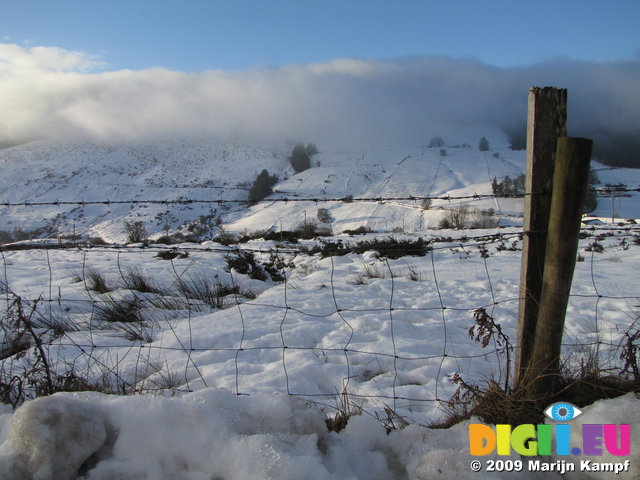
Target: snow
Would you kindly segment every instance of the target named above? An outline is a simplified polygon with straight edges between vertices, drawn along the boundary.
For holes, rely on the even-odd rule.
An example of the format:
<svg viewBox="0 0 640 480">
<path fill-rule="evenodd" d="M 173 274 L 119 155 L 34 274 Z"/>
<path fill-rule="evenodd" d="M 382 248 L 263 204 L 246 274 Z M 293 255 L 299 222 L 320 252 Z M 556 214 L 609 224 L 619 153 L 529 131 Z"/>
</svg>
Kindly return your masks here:
<svg viewBox="0 0 640 480">
<path fill-rule="evenodd" d="M 276 252 L 287 281 L 257 280 L 228 267 L 225 258 L 236 249 L 211 242 L 151 247 L 111 245 L 98 248 L 2 250 L 0 260 L 1 301 L 10 304 L 8 290 L 28 300 L 51 299 L 37 306 L 67 329 L 60 337 L 42 333 L 57 374 L 72 368 L 79 376 L 119 393 L 125 387 L 127 396 L 92 393 L 62 393 L 27 401 L 15 411 L 0 405 L 0 478 L 172 479 L 263 478 L 361 479 L 508 478 L 508 473 L 471 472 L 466 423 L 441 431 L 426 426 L 447 416 L 446 402 L 456 389 L 447 376 L 458 371 L 469 381 L 504 380 L 504 357 L 492 344 L 484 350 L 467 335 L 475 308 L 485 307 L 515 343 L 519 292 L 521 199 L 472 199 L 491 192 L 489 180 L 522 173 L 524 152 L 447 147 L 447 155 L 425 147 L 389 150 L 322 152 L 313 158 L 321 165 L 294 176 L 286 160 L 290 146 L 265 147 L 209 140 L 201 143 L 174 141 L 104 145 L 40 142 L 1 151 L 0 203 L 120 199 L 226 198 L 230 204 L 171 205 L 171 231 L 201 215 L 220 214 L 225 231 L 287 230 L 316 219 L 318 208 L 329 210 L 334 235 L 324 240 L 347 243 L 390 237 L 414 241 L 422 237 L 434 242 L 432 253 L 387 260 L 369 252 L 324 258 L 303 249 L 322 245 L 318 239 L 289 244 L 256 239 L 237 247 L 268 263 Z M 563 351 L 569 366 L 596 357 L 602 367 L 619 368 L 619 341 L 638 315 L 640 252 L 636 225 L 612 226 L 607 218 L 608 199 L 602 199 L 594 217 L 603 221 L 584 230 L 565 327 Z M 150 232 L 159 235 L 168 205 L 65 205 L 0 207 L 0 230 L 36 227 L 48 220 L 59 234 L 77 233 L 123 243 L 122 220 L 144 220 Z M 638 399 L 629 395 L 588 406 L 574 423 L 632 423 L 632 464 L 638 469 Z M 495 208 L 500 228 L 473 230 L 434 230 L 445 210 L 465 202 L 477 209 Z M 180 284 L 204 277 L 253 294 L 228 296 L 222 309 L 178 295 Z M 130 339 L 130 325 L 102 322 L 96 315 L 96 306 L 120 298 L 137 299 L 141 306 L 140 338 Z M 281 177 L 270 199 L 248 208 L 239 201 L 247 196 L 244 188 L 264 167 Z M 345 391 L 350 408 L 361 411 L 340 433 L 328 432 L 323 419 L 334 416 Z M 630 188 L 637 188 L 637 170 L 598 171 L 601 183 L 624 183 Z M 142 272 L 159 290 L 144 293 L 128 289 L 123 280 L 129 270 Z M 112 291 L 102 295 L 87 288 L 86 277 L 91 268 L 103 274 Z M 638 218 L 638 197 L 634 192 L 615 207 L 626 218 Z M 2 365 L 15 373 L 29 368 L 34 349 Z M 427 211 L 409 196 L 438 196 Z M 340 233 L 365 225 L 376 233 L 351 237 Z M 166 261 L 155 255 L 172 248 L 187 255 Z M 604 252 L 586 251 L 596 241 L 604 246 Z M 521 473 L 522 478 L 554 478 L 533 473 Z M 351 203 L 333 201 L 349 195 L 359 200 Z M 405 428 L 386 431 L 392 420 Z M 602 478 L 581 473 L 566 478 Z M 619 478 L 638 478 L 637 469 Z M 399 197 L 380 204 L 378 197 Z M 301 201 L 282 203 L 283 196 Z"/>
<path fill-rule="evenodd" d="M 468 438 L 466 422 L 445 430 L 436 430 L 414 425 L 387 434 L 378 421 L 365 415 L 353 417 L 341 433 L 327 432 L 322 417 L 314 406 L 302 400 L 277 394 L 258 394 L 247 397 L 239 397 L 218 389 L 203 390 L 175 398 L 145 396 L 121 397 L 90 393 L 74 394 L 62 393 L 28 402 L 14 413 L 1 415 L 0 475 L 7 480 L 30 478 L 41 480 L 92 479 L 200 479 L 223 478 L 227 480 L 262 479 L 378 479 L 401 478 L 416 480 L 439 478 L 473 479 L 480 478 L 511 478 L 512 473 L 472 472 L 469 466 L 473 458 L 468 453 Z M 631 393 L 624 397 L 600 402 L 584 410 L 583 418 L 574 422 L 573 431 L 577 440 L 581 423 L 638 423 L 638 399 Z M 632 469 L 617 478 L 637 478 L 639 454 L 636 450 L 630 458 Z M 566 478 L 611 478 L 601 474 L 586 475 L 570 473 Z M 615 458 L 604 456 L 591 458 L 599 462 L 620 461 Z M 535 473 L 522 472 L 520 478 L 541 478 Z M 632 445 L 638 445 L 638 429 L 633 429 Z M 555 473 L 548 473 L 544 478 L 562 478 Z M 483 459 L 498 459 L 494 454 Z"/>
</svg>

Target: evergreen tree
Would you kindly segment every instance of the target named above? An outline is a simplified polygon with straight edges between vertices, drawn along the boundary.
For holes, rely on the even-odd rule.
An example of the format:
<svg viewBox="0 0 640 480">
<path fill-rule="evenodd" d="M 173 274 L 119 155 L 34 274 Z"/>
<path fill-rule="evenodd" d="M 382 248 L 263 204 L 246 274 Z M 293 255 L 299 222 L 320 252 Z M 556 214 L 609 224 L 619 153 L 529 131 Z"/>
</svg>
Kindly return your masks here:
<svg viewBox="0 0 640 480">
<path fill-rule="evenodd" d="M 486 137 L 482 137 L 479 142 L 479 143 L 478 147 L 480 151 L 488 151 L 490 148 L 489 142 Z"/>
<path fill-rule="evenodd" d="M 278 182 L 278 178 L 276 175 L 270 176 L 266 169 L 263 169 L 261 173 L 256 178 L 249 191 L 248 198 L 250 202 L 257 202 L 262 200 L 273 192 L 272 187 Z"/>
<path fill-rule="evenodd" d="M 289 158 L 291 164 L 295 172 L 299 173 L 306 170 L 310 168 L 311 164 L 309 155 L 307 152 L 307 148 L 301 143 L 297 143 L 294 147 L 291 155 Z"/>
</svg>

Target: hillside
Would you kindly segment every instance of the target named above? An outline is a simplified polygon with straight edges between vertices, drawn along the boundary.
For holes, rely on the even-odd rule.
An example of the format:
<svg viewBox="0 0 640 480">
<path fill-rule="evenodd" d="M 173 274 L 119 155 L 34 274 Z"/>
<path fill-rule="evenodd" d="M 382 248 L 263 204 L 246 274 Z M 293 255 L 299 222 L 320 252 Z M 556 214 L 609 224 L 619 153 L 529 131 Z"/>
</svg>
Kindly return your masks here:
<svg viewBox="0 0 640 480">
<path fill-rule="evenodd" d="M 493 223 L 504 226 L 520 224 L 522 201 L 515 199 L 472 199 L 474 195 L 491 194 L 491 180 L 522 175 L 524 168 L 524 152 L 508 150 L 506 141 L 498 135 L 493 143 L 499 147 L 483 153 L 466 142 L 439 148 L 418 147 L 388 150 L 365 150 L 321 151 L 312 157 L 312 168 L 296 175 L 288 161 L 292 144 L 264 145 L 213 140 L 170 140 L 108 144 L 41 141 L 0 150 L 0 204 L 45 203 L 37 206 L 0 206 L 0 231 L 13 232 L 20 230 L 24 238 L 29 236 L 54 238 L 76 235 L 82 238 L 99 237 L 109 242 L 125 242 L 124 222 L 142 221 L 152 238 L 175 232 L 207 239 L 219 234 L 222 228 L 235 233 L 272 230 L 292 230 L 305 222 L 317 221 L 318 210 L 326 209 L 334 233 L 362 227 L 381 232 L 399 231 L 418 232 L 437 227 L 445 209 L 465 205 L 472 210 L 490 210 L 496 214 Z M 640 186 L 640 170 L 608 168 L 593 162 L 601 185 L 623 183 L 632 188 Z M 262 168 L 279 179 L 271 196 L 253 207 L 246 203 L 249 188 Z M 634 193 L 614 200 L 615 215 L 619 218 L 635 218 L 638 195 Z M 608 197 L 601 200 L 594 214 L 610 218 L 612 202 Z M 440 197 L 427 205 L 410 197 Z M 334 201 L 346 198 L 357 198 L 353 203 Z"/>
<path fill-rule="evenodd" d="M 412 148 L 382 151 L 322 151 L 313 157 L 313 168 L 296 175 L 287 161 L 292 145 L 264 146 L 213 141 L 166 141 L 135 142 L 120 144 L 70 143 L 42 141 L 0 150 L 0 164 L 3 174 L 0 184 L 0 203 L 53 203 L 49 205 L 0 208 L 0 230 L 11 231 L 17 228 L 27 231 L 38 230 L 51 237 L 75 234 L 85 237 L 102 237 L 108 241 L 123 241 L 123 221 L 143 221 L 149 233 L 184 230 L 187 223 L 207 221 L 207 227 L 221 221 L 231 230 L 281 228 L 290 229 L 307 218 L 314 219 L 318 208 L 329 208 L 337 232 L 364 224 L 373 229 L 387 231 L 400 226 L 410 231 L 432 226 L 438 217 L 424 211 L 417 202 L 392 202 L 381 206 L 372 199 L 418 196 L 457 196 L 490 193 L 489 179 L 508 175 L 515 176 L 522 172 L 523 153 L 504 149 L 482 153 L 471 147 L 448 147 L 446 156 L 437 148 Z M 279 177 L 271 198 L 314 199 L 313 203 L 263 203 L 246 210 L 247 190 L 262 169 Z M 511 216 L 520 212 L 520 207 L 512 202 L 485 202 L 477 207 L 492 208 Z M 333 199 L 348 197 L 371 198 L 372 202 L 354 204 L 316 203 L 317 199 Z M 165 205 L 159 202 L 176 200 L 186 203 Z M 435 201 L 433 207 L 446 206 L 451 202 Z M 106 202 L 84 205 L 80 202 Z M 210 228 L 210 236 L 217 232 Z"/>
</svg>

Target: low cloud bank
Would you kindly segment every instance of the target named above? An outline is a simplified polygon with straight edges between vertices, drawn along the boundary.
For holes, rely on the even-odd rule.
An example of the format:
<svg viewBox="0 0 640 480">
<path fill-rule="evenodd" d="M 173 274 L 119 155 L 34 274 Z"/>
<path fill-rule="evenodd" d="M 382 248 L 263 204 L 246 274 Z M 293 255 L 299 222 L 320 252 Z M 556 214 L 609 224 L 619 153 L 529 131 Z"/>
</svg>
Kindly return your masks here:
<svg viewBox="0 0 640 480">
<path fill-rule="evenodd" d="M 567 58 L 523 68 L 497 68 L 472 59 L 455 59 L 447 57 L 418 57 L 384 61 L 342 59 L 322 64 L 290 65 L 282 68 L 233 72 L 213 71 L 191 74 L 163 69 L 105 71 L 100 59 L 87 54 L 48 47 L 27 48 L 4 44 L 0 46 L 0 144 L 10 144 L 34 138 L 86 138 L 112 140 L 175 135 L 210 135 L 248 137 L 264 140 L 303 139 L 325 145 L 423 145 L 433 136 L 475 127 L 498 127 L 517 137 L 525 128 L 528 89 L 532 86 L 557 86 L 569 89 L 569 135 L 594 138 L 597 153 L 611 162 L 640 165 L 640 59 L 604 63 L 574 61 Z"/>
</svg>

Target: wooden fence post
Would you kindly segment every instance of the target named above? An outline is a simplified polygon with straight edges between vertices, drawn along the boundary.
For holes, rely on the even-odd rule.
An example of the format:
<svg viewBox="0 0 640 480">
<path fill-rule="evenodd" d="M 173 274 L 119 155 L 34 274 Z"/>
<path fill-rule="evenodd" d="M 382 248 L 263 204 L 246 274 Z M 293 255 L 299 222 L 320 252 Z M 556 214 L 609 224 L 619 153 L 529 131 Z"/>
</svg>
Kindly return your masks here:
<svg viewBox="0 0 640 480">
<path fill-rule="evenodd" d="M 592 144 L 590 139 L 564 137 L 557 140 L 557 152 L 554 173 L 552 199 L 547 239 L 543 281 L 537 322 L 531 358 L 524 380 L 537 394 L 544 395 L 553 392 L 558 378 L 560 353 L 566 312 L 576 260 L 581 226 L 581 219 L 588 181 Z"/>
<path fill-rule="evenodd" d="M 519 317 L 515 372 L 515 385 L 519 384 L 526 371 L 532 351 L 543 279 L 545 248 L 551 198 L 551 187 L 553 176 L 557 138 L 566 136 L 566 120 L 567 90 L 550 87 L 541 88 L 535 86 L 529 90 L 528 105 L 527 138 L 527 165 L 526 170 L 523 230 L 525 234 L 523 240 L 518 319 Z"/>
</svg>

